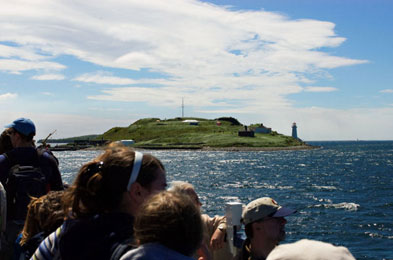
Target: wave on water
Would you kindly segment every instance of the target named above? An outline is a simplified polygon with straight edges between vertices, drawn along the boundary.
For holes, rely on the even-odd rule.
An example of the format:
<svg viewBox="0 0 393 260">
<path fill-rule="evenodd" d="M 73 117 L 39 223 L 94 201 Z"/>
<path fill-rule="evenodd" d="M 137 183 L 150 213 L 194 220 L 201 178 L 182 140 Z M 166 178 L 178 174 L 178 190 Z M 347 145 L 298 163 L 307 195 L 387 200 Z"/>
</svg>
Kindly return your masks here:
<svg viewBox="0 0 393 260">
<path fill-rule="evenodd" d="M 357 260 L 393 259 L 393 224 L 391 220 L 393 213 L 393 177 L 393 141 L 381 142 L 372 142 L 343 141 L 339 142 L 315 142 L 311 144 L 324 148 L 304 151 L 244 152 L 156 150 L 147 151 L 162 161 L 167 171 L 167 181 L 180 180 L 188 181 L 194 185 L 203 204 L 203 210 L 210 216 L 225 214 L 225 203 L 237 200 L 243 204 L 262 196 L 272 197 L 291 208 L 297 208 L 299 213 L 288 220 L 287 241 L 296 241 L 306 236 L 310 239 L 323 240 L 346 246 Z M 72 183 L 81 165 L 94 158 L 103 151 L 78 151 L 56 152 L 64 182 Z"/>
<path fill-rule="evenodd" d="M 248 162 L 249 164 L 249 160 L 245 159 L 222 159 L 224 160 L 219 160 L 218 163 L 223 164 L 237 163 L 241 163 Z"/>
<path fill-rule="evenodd" d="M 338 189 L 334 186 L 321 186 L 313 184 L 312 187 L 319 190 L 336 190 Z"/>
<path fill-rule="evenodd" d="M 385 236 L 385 235 L 373 232 L 367 232 L 363 233 L 367 236 L 368 236 L 372 238 L 380 238 L 393 239 L 393 236 Z"/>
<path fill-rule="evenodd" d="M 242 201 L 238 198 L 240 197 L 234 196 L 219 196 L 220 199 L 222 199 L 226 202 L 240 202 Z"/>
<path fill-rule="evenodd" d="M 258 185 L 253 188 L 259 189 L 263 189 L 280 190 L 289 190 L 295 188 L 292 186 L 286 186 L 274 185 L 265 184 L 261 185 Z"/>
<path fill-rule="evenodd" d="M 226 188 L 243 188 L 247 187 L 248 188 L 259 189 L 278 190 L 289 190 L 294 189 L 294 186 L 288 185 L 273 185 L 265 183 L 260 184 L 258 183 L 253 183 L 245 182 L 239 183 L 241 182 L 235 182 L 237 183 L 232 183 L 224 184 L 223 187 Z"/>
<path fill-rule="evenodd" d="M 331 204 L 318 204 L 313 207 L 317 207 L 330 208 L 342 209 L 350 211 L 357 211 L 360 206 L 360 205 L 355 203 L 349 202 L 341 202 L 343 203 Z"/>
<path fill-rule="evenodd" d="M 244 187 L 244 184 L 237 182 L 236 183 L 232 183 L 226 184 L 223 185 L 224 188 L 240 188 Z"/>
<path fill-rule="evenodd" d="M 321 199 L 318 198 L 314 196 L 312 196 L 312 199 L 319 202 L 326 202 L 330 204 L 332 204 L 332 200 L 328 199 L 321 198 Z"/>
</svg>

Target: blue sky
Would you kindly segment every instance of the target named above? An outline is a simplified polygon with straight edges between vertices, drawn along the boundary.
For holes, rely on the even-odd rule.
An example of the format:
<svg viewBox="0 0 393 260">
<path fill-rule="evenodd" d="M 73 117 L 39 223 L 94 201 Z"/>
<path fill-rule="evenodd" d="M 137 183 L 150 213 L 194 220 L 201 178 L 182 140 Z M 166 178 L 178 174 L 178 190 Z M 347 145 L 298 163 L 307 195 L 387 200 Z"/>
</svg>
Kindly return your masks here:
<svg viewBox="0 0 393 260">
<path fill-rule="evenodd" d="M 36 123 L 38 139 L 57 129 L 54 138 L 102 133 L 114 126 L 128 126 L 139 118 L 156 117 L 163 119 L 181 116 L 181 100 L 185 101 L 185 116 L 209 118 L 232 116 L 244 124 L 261 123 L 281 133 L 290 135 L 292 122 L 297 122 L 299 137 L 305 140 L 393 140 L 393 35 L 393 1 L 279 0 L 196 1 L 192 0 L 99 1 L 87 0 L 82 2 L 49 0 L 33 1 L 16 0 L 12 1 L 0 0 L 0 104 L 4 111 L 0 115 L 0 122 L 4 125 L 19 117 L 29 117 Z"/>
</svg>

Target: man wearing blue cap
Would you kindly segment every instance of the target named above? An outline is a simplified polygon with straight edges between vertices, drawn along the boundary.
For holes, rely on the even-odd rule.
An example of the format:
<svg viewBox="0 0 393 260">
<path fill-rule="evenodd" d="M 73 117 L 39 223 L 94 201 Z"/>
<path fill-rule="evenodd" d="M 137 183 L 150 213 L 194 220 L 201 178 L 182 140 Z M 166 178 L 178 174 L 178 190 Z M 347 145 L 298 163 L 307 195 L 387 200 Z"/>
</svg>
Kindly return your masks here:
<svg viewBox="0 0 393 260">
<path fill-rule="evenodd" d="M 244 209 L 242 215 L 242 221 L 245 226 L 245 230 L 247 238 L 240 252 L 236 257 L 237 260 L 264 260 L 277 244 L 285 239 L 285 225 L 287 222 L 284 217 L 289 216 L 297 211 L 277 205 L 279 204 L 274 199 L 267 197 L 263 197 L 250 202 Z"/>
<path fill-rule="evenodd" d="M 53 156 L 46 152 L 38 152 L 34 144 L 33 138 L 37 132 L 34 124 L 30 119 L 24 118 L 20 118 L 5 126 L 7 128 L 13 148 L 12 150 L 0 155 L 0 180 L 7 192 L 7 223 L 5 235 L 9 251 L 12 247 L 17 235 L 22 230 L 27 211 L 27 205 L 31 196 L 40 196 L 45 194 L 51 190 L 62 190 L 63 186 L 62 179 L 56 161 Z M 7 258 L 1 258 L 8 259 L 10 252 L 5 252 Z M 4 254 L 4 247 L 2 251 Z"/>
</svg>

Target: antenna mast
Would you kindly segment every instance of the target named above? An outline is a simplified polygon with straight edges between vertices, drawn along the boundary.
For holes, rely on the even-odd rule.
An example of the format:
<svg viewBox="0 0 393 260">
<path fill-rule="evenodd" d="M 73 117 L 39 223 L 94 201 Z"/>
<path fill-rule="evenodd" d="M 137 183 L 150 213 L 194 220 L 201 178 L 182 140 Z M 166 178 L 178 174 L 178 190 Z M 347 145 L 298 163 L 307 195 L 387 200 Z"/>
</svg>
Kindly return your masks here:
<svg viewBox="0 0 393 260">
<path fill-rule="evenodd" d="M 182 119 L 184 116 L 184 98 L 182 98 Z"/>
</svg>

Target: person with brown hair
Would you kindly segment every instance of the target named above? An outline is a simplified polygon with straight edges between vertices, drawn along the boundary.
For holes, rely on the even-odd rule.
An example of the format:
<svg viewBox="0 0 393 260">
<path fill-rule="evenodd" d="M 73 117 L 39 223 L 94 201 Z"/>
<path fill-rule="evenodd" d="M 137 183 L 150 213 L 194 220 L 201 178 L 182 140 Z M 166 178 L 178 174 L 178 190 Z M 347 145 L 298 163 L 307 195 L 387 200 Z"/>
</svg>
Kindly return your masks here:
<svg viewBox="0 0 393 260">
<path fill-rule="evenodd" d="M 10 135 L 10 129 L 6 129 L 1 133 L 0 138 L 0 154 L 2 154 L 6 152 L 11 151 L 13 148 Z"/>
<path fill-rule="evenodd" d="M 247 238 L 244 242 L 241 250 L 235 258 L 235 260 L 265 260 L 269 254 L 279 243 L 285 239 L 285 225 L 287 222 L 285 217 L 297 212 L 295 210 L 280 206 L 274 199 L 267 197 L 263 197 L 252 201 L 243 209 L 242 216 L 242 221 L 245 226 L 245 231 Z"/>
<path fill-rule="evenodd" d="M 51 191 L 45 195 L 38 198 L 32 198 L 28 206 L 28 212 L 23 229 L 16 242 L 17 243 L 15 252 L 16 254 L 16 259 L 29 259 L 42 241 L 46 237 L 62 224 L 65 218 L 62 203 L 62 197 L 65 191 Z"/>
<path fill-rule="evenodd" d="M 118 245 L 126 240 L 132 239 L 134 218 L 144 200 L 153 194 L 166 189 L 166 176 L 164 167 L 158 159 L 151 155 L 134 151 L 120 144 L 111 144 L 106 148 L 105 152 L 92 161 L 82 166 L 73 184 L 65 191 L 64 200 L 64 208 L 67 218 L 63 225 L 45 239 L 40 245 L 34 254 L 32 259 L 52 259 L 59 256 L 62 260 L 94 259 L 110 259 L 113 252 Z"/>
<path fill-rule="evenodd" d="M 197 253 L 196 260 L 200 256 L 207 256 L 213 260 L 223 260 L 230 259 L 232 256 L 230 252 L 228 243 L 225 241 L 226 231 L 226 220 L 225 216 L 217 216 L 211 217 L 205 213 L 201 215 L 202 218 L 204 234 L 203 237 L 203 242 Z M 181 181 L 172 181 L 169 190 L 182 193 L 189 196 L 199 209 L 202 205 L 197 194 L 193 185 L 187 182 Z"/>
<path fill-rule="evenodd" d="M 153 196 L 144 203 L 136 217 L 134 228 L 136 241 L 138 242 L 139 247 L 128 252 L 120 260 L 136 260 L 140 259 L 161 260 L 194 260 L 191 257 L 201 245 L 203 233 L 202 222 L 199 209 L 189 197 L 181 193 L 168 191 L 164 191 Z"/>
</svg>

